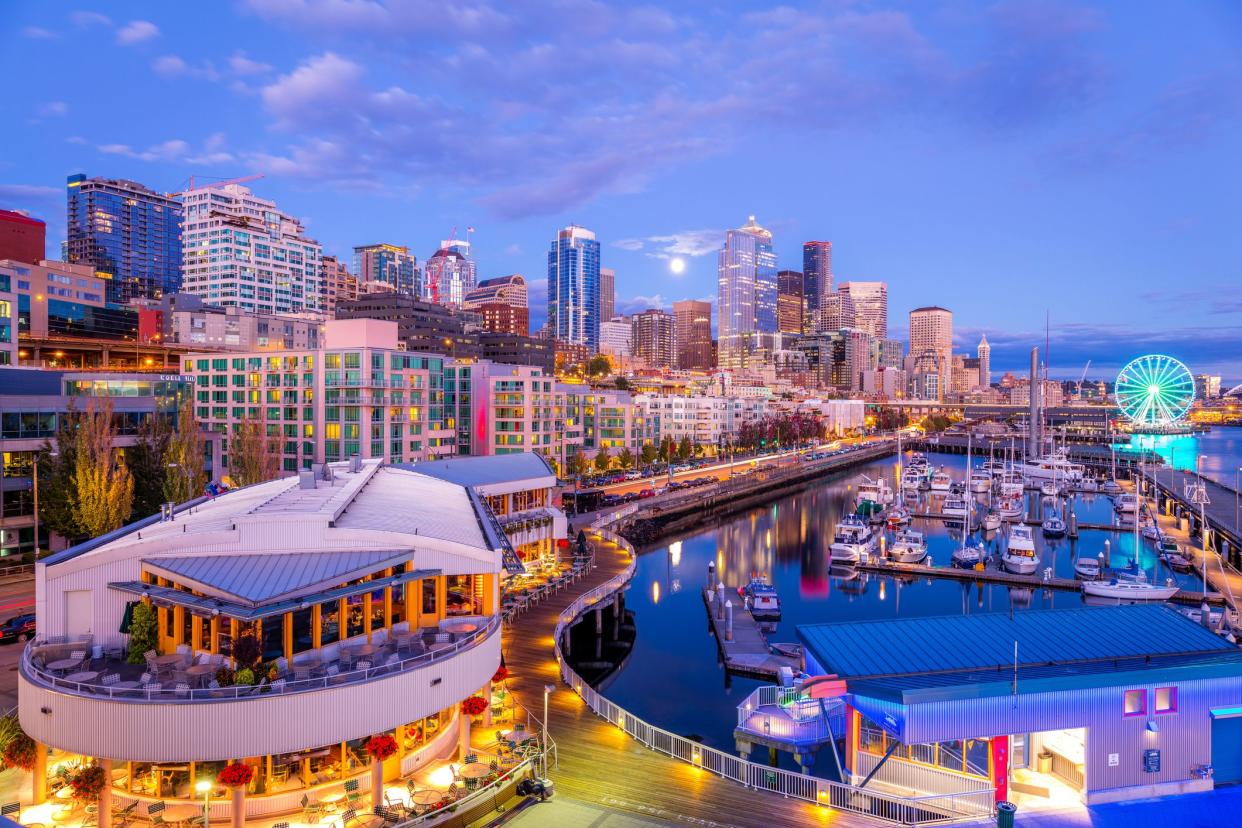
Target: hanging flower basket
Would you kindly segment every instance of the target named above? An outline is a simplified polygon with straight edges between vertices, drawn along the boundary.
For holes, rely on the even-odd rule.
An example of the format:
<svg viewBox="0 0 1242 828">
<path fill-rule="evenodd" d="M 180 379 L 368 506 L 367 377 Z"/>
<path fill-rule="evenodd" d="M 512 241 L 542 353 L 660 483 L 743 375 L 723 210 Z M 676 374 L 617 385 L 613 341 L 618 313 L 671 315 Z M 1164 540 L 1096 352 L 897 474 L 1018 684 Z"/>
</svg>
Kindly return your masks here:
<svg viewBox="0 0 1242 828">
<path fill-rule="evenodd" d="M 476 716 L 483 714 L 490 705 L 482 696 L 472 696 L 465 699 L 461 702 L 461 711 L 467 715 Z"/>
<path fill-rule="evenodd" d="M 33 769 L 38 749 L 37 743 L 30 737 L 24 733 L 17 733 L 4 748 L 2 756 L 4 766 L 29 771 Z"/>
<path fill-rule="evenodd" d="M 226 766 L 220 773 L 217 778 L 218 783 L 228 788 L 238 788 L 248 786 L 254 777 L 255 771 L 252 766 L 241 763 L 233 763 Z"/>
<path fill-rule="evenodd" d="M 491 681 L 493 683 L 498 683 L 502 682 L 509 677 L 510 674 L 506 666 L 500 666 L 493 675 Z"/>
<path fill-rule="evenodd" d="M 98 799 L 106 783 L 106 776 L 102 767 L 98 765 L 91 765 L 81 769 L 69 779 L 69 785 L 71 789 L 73 799 L 80 802 L 94 802 Z"/>
<path fill-rule="evenodd" d="M 380 734 L 370 738 L 365 745 L 366 752 L 376 761 L 381 762 L 394 755 L 399 749 L 396 741 L 391 735 L 385 734 Z"/>
</svg>

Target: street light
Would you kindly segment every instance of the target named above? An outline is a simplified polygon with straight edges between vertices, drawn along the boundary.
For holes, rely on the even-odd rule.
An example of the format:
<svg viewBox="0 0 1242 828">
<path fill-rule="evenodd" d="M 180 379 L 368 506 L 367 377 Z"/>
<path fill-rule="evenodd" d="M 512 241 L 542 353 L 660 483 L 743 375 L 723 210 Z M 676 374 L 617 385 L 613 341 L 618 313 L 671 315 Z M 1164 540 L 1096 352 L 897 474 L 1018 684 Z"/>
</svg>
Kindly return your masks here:
<svg viewBox="0 0 1242 828">
<path fill-rule="evenodd" d="M 548 732 L 549 698 L 556 688 L 554 684 L 545 684 L 544 689 L 544 704 L 542 749 L 543 769 L 541 777 L 547 779 Z"/>
<path fill-rule="evenodd" d="M 209 822 L 209 808 L 210 794 L 214 783 L 210 780 L 202 779 L 196 783 L 195 788 L 197 792 L 202 794 L 204 798 L 202 824 L 203 828 L 208 828 Z"/>
</svg>

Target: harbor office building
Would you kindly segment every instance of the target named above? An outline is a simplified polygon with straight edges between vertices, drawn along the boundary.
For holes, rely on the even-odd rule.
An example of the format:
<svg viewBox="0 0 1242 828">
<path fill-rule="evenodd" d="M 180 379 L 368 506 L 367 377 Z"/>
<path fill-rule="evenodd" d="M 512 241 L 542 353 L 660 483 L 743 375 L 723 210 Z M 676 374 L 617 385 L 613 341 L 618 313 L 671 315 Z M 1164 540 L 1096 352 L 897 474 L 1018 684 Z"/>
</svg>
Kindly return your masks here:
<svg viewBox="0 0 1242 828">
<path fill-rule="evenodd" d="M 1089 804 L 1209 790 L 1217 784 L 1242 781 L 1242 651 L 1203 626 L 1161 604 L 952 616 L 836 623 L 799 626 L 810 675 L 834 675 L 844 681 L 847 722 L 842 764 L 853 784 L 898 784 L 917 793 L 946 793 L 988 783 L 999 800 L 1032 797 Z"/>
</svg>

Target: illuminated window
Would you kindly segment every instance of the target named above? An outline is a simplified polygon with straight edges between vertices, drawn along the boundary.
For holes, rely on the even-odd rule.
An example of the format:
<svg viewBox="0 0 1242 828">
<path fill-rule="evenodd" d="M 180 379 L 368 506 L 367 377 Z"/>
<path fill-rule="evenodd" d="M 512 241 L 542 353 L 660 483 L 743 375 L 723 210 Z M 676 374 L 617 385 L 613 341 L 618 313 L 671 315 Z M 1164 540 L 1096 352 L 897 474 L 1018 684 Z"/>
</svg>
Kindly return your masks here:
<svg viewBox="0 0 1242 828">
<path fill-rule="evenodd" d="M 1167 714 L 1177 712 L 1177 687 L 1163 687 L 1155 689 L 1155 695 L 1154 712 L 1157 714 Z"/>
<path fill-rule="evenodd" d="M 1133 716 L 1142 716 L 1146 714 L 1146 691 L 1141 689 L 1139 690 L 1131 690 L 1125 691 L 1124 700 L 1124 715 L 1128 717 Z"/>
</svg>

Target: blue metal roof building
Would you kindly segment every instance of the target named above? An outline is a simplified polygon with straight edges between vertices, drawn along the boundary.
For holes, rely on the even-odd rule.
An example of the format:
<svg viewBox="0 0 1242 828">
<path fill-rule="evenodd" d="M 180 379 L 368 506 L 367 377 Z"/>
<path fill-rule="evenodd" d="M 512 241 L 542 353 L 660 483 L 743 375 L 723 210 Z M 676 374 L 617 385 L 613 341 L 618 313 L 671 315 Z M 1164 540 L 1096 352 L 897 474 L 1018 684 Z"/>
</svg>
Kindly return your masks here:
<svg viewBox="0 0 1242 828">
<path fill-rule="evenodd" d="M 857 781 L 869 775 L 918 779 L 927 792 L 948 793 L 944 768 L 960 771 L 964 780 L 985 777 L 1001 793 L 1068 788 L 1089 803 L 1210 789 L 1215 781 L 1242 781 L 1242 649 L 1169 607 L 1154 604 L 851 622 L 799 626 L 809 673 L 843 678 L 853 721 L 845 761 Z M 1038 758 L 1051 755 L 1047 769 Z"/>
</svg>

